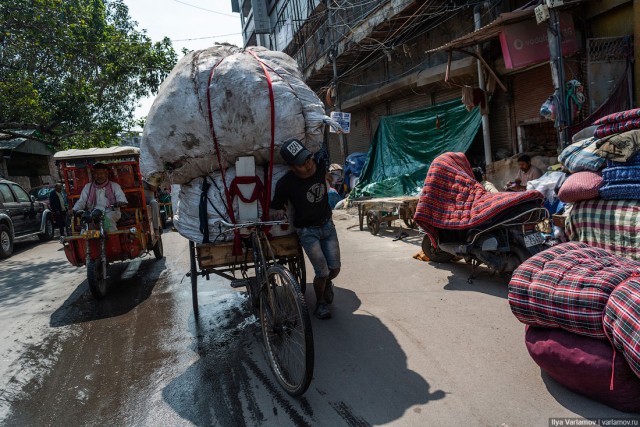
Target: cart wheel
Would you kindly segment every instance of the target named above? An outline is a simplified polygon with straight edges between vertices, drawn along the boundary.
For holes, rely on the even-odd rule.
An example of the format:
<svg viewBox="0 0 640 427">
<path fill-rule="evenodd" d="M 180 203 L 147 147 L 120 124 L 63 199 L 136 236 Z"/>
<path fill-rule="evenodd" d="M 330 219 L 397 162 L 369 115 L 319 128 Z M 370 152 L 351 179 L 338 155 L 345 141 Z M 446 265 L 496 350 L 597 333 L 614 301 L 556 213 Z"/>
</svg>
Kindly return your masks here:
<svg viewBox="0 0 640 427">
<path fill-rule="evenodd" d="M 403 220 L 406 226 L 412 229 L 415 229 L 417 225 L 416 225 L 415 221 L 411 218 L 404 218 Z"/>
<path fill-rule="evenodd" d="M 279 384 L 292 396 L 299 396 L 306 391 L 313 377 L 314 361 L 314 344 L 311 323 L 305 299 L 294 284 L 295 280 L 292 274 L 281 266 L 276 264 L 267 270 L 267 283 L 261 288 L 259 317 L 264 341 L 271 367 Z M 273 298 L 269 297 L 271 291 Z"/>
<path fill-rule="evenodd" d="M 157 260 L 159 260 L 163 258 L 163 245 L 161 236 L 160 231 L 161 233 L 161 229 L 159 229 L 158 232 L 156 244 L 152 248 L 154 255 Z"/>
<path fill-rule="evenodd" d="M 369 230 L 372 235 L 376 235 L 379 231 L 380 227 L 380 222 L 378 216 L 375 211 L 371 210 L 367 213 L 367 226 Z"/>
<path fill-rule="evenodd" d="M 304 295 L 306 291 L 306 269 L 304 257 L 300 249 L 300 255 L 289 259 L 288 262 L 288 268 L 295 278 L 298 283 L 299 283 L 302 294 Z"/>
<path fill-rule="evenodd" d="M 107 290 L 107 279 L 103 273 L 103 261 L 98 259 L 99 260 L 90 260 L 87 264 L 87 278 L 89 286 L 90 291 L 93 296 L 96 300 L 99 300 L 106 296 Z"/>
</svg>

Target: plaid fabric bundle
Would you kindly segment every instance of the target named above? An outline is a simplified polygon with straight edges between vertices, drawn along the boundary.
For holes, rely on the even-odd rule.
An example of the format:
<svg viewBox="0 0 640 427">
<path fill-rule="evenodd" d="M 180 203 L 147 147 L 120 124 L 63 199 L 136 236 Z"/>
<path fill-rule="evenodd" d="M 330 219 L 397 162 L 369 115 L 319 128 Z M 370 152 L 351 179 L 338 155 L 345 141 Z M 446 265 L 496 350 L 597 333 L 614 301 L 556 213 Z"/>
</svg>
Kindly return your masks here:
<svg viewBox="0 0 640 427">
<path fill-rule="evenodd" d="M 595 130 L 594 135 L 597 138 L 602 138 L 611 135 L 621 133 L 635 129 L 640 129 L 640 118 L 636 118 L 630 120 L 603 125 L 600 126 Z"/>
<path fill-rule="evenodd" d="M 619 285 L 612 293 L 606 306 L 603 322 L 606 334 L 615 348 L 621 351 L 636 375 L 640 378 L 640 277 L 633 277 Z"/>
<path fill-rule="evenodd" d="M 611 124 L 631 120 L 636 118 L 640 118 L 640 108 L 635 108 L 637 109 L 632 109 L 607 115 L 595 121 L 592 125 L 600 125 Z"/>
<path fill-rule="evenodd" d="M 567 236 L 572 240 L 582 242 L 594 247 L 600 248 L 617 255 L 640 260 L 640 202 L 636 200 L 589 200 L 576 203 L 567 213 L 566 230 Z"/>
<path fill-rule="evenodd" d="M 454 229 L 461 229 L 473 227 L 490 220 L 500 213 L 513 206 L 532 201 L 542 205 L 544 199 L 542 194 L 537 191 L 489 193 L 474 177 L 470 165 L 464 153 L 457 153 L 449 152 L 438 156 L 431 164 L 419 200 L 414 218 L 417 224 L 427 232 L 434 246 L 436 246 L 436 233 L 435 228 Z"/>
<path fill-rule="evenodd" d="M 580 335 L 598 338 L 605 338 L 602 318 L 609 296 L 615 287 L 640 270 L 640 262 L 615 256 L 604 250 L 592 247 L 580 242 L 569 242 L 552 247 L 530 258 L 515 271 L 510 282 L 508 299 L 512 312 L 521 322 L 529 325 L 563 329 Z"/>
<path fill-rule="evenodd" d="M 579 141 L 568 146 L 559 154 L 558 161 L 562 163 L 570 172 L 590 171 L 594 172 L 600 170 L 603 166 L 605 162 L 605 159 L 595 153 L 597 140 L 594 138 L 587 138 L 587 139 Z"/>
</svg>

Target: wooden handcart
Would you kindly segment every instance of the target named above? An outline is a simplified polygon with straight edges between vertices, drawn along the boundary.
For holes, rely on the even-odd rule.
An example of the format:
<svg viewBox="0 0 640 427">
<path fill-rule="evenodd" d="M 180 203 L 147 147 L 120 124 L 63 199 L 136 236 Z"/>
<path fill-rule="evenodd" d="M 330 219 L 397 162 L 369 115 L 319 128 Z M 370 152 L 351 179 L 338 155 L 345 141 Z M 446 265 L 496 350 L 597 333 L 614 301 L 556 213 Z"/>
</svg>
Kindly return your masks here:
<svg viewBox="0 0 640 427">
<path fill-rule="evenodd" d="M 189 244 L 190 262 L 190 274 L 192 289 L 192 295 L 194 314 L 198 316 L 198 297 L 197 293 L 198 283 L 198 277 L 205 277 L 208 281 L 211 274 L 230 280 L 232 287 L 237 288 L 246 286 L 248 278 L 247 273 L 254 268 L 253 257 L 251 248 L 243 246 L 241 255 L 233 255 L 233 242 L 198 244 L 190 240 Z M 270 244 L 278 263 L 288 268 L 300 285 L 302 292 L 306 291 L 306 271 L 303 251 L 296 233 L 289 235 L 274 237 L 270 240 Z"/>
<path fill-rule="evenodd" d="M 358 213 L 360 230 L 364 230 L 365 217 L 366 219 L 366 225 L 371 234 L 376 235 L 379 231 L 382 224 L 387 223 L 390 227 L 395 220 L 402 220 L 407 227 L 414 229 L 416 225 L 413 219 L 416 209 L 418 203 L 419 197 L 405 196 L 406 197 L 383 198 L 375 198 L 363 200 L 357 200 L 353 202 L 358 208 Z"/>
</svg>

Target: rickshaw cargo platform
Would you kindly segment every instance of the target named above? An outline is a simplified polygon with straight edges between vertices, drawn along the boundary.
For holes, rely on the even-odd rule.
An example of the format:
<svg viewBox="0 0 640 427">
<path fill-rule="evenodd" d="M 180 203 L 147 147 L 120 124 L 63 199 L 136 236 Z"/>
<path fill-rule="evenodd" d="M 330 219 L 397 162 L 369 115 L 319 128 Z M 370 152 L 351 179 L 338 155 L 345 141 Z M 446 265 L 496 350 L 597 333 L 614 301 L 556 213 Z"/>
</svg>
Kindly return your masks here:
<svg viewBox="0 0 640 427">
<path fill-rule="evenodd" d="M 392 222 L 396 220 L 402 220 L 407 227 L 414 229 L 416 225 L 413 219 L 419 199 L 419 196 L 400 196 L 402 197 L 382 198 L 360 199 L 353 202 L 358 208 L 359 225 L 360 230 L 364 230 L 364 223 L 365 217 L 368 230 L 374 235 L 378 234 L 381 224 L 386 222 L 391 226 Z"/>
<path fill-rule="evenodd" d="M 229 280 L 237 280 L 236 273 L 242 269 L 253 268 L 253 256 L 251 248 L 243 248 L 243 254 L 233 254 L 234 242 L 208 243 L 197 243 L 189 241 L 192 265 L 191 270 L 191 277 L 204 276 L 214 274 Z M 274 257 L 289 269 L 300 282 L 301 287 L 305 287 L 306 276 L 303 252 L 298 240 L 297 233 L 274 237 L 269 241 Z M 192 291 L 197 292 L 197 288 Z"/>
</svg>

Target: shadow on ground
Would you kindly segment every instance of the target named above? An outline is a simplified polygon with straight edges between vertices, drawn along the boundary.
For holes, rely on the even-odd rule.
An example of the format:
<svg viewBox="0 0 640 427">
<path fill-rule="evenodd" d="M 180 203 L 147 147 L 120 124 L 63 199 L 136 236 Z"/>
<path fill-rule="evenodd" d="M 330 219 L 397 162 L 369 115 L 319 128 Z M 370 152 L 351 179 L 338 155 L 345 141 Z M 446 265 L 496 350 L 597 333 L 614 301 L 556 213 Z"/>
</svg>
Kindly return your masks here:
<svg viewBox="0 0 640 427">
<path fill-rule="evenodd" d="M 200 320 L 195 327 L 192 348 L 198 359 L 162 390 L 163 398 L 182 418 L 198 426 L 211 425 L 266 425 L 291 424 L 299 426 L 324 425 L 339 425 L 362 426 L 385 424 L 401 418 L 406 411 L 413 406 L 444 398 L 446 392 L 432 389 L 424 378 L 408 368 L 406 355 L 391 332 L 378 318 L 357 312 L 361 302 L 351 290 L 336 288 L 336 302 L 333 307 L 334 317 L 329 321 L 313 320 L 315 356 L 314 376 L 309 389 L 302 398 L 292 398 L 279 387 L 266 359 L 258 323 L 245 321 L 250 314 L 246 301 L 225 313 L 210 314 L 215 307 L 201 306 Z"/>
<path fill-rule="evenodd" d="M 87 280 L 83 281 L 67 299 L 52 315 L 50 319 L 50 326 L 57 327 L 86 322 L 106 318 L 115 317 L 127 313 L 148 298 L 156 285 L 161 279 L 160 277 L 166 266 L 165 259 L 158 260 L 147 258 L 114 264 L 108 267 L 109 288 L 106 297 L 100 300 L 95 300 L 89 290 Z"/>
</svg>

